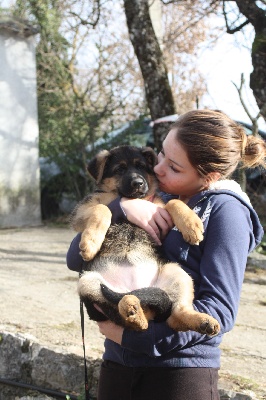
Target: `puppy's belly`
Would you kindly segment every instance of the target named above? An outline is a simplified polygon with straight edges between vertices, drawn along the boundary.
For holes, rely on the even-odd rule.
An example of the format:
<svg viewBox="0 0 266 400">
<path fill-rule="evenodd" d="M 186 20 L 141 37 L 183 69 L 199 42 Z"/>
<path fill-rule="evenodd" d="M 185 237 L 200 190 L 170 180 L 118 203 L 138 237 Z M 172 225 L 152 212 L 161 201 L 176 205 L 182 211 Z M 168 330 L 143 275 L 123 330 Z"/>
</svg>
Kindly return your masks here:
<svg viewBox="0 0 266 400">
<path fill-rule="evenodd" d="M 109 270 L 105 272 L 101 272 L 101 275 L 107 283 L 108 287 L 113 290 L 120 293 L 129 292 L 133 290 L 151 286 L 155 286 L 158 276 L 158 266 L 154 264 L 150 263 L 151 264 L 146 263 L 144 264 L 140 264 L 136 266 L 127 266 L 116 265 L 112 266 Z"/>
</svg>

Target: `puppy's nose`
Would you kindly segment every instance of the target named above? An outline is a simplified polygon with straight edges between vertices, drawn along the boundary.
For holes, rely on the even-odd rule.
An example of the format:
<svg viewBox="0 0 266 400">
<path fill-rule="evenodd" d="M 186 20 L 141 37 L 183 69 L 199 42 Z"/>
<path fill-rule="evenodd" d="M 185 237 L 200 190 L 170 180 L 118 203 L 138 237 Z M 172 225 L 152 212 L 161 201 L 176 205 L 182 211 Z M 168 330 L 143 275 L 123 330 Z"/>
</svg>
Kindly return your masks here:
<svg viewBox="0 0 266 400">
<path fill-rule="evenodd" d="M 135 178 L 131 183 L 132 187 L 136 189 L 140 188 L 144 183 L 142 179 L 140 178 Z"/>
</svg>

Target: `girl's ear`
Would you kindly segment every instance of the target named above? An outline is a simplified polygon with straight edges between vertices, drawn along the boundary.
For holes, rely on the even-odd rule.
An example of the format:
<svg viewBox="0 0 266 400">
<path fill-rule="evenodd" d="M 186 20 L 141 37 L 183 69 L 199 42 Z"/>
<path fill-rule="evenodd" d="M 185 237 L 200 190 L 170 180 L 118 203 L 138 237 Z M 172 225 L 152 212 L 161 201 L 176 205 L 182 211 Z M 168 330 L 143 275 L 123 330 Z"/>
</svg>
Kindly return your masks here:
<svg viewBox="0 0 266 400">
<path fill-rule="evenodd" d="M 206 182 L 207 186 L 211 186 L 210 185 L 215 183 L 221 178 L 221 174 L 218 172 L 210 172 L 206 177 Z"/>
</svg>

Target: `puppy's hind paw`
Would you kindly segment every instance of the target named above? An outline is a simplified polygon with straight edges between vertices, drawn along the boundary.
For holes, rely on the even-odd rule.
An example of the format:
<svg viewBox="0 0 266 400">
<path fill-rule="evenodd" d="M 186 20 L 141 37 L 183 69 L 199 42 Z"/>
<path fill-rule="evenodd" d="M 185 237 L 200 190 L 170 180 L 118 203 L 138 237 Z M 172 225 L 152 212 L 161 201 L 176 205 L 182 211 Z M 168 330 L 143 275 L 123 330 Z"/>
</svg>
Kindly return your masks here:
<svg viewBox="0 0 266 400">
<path fill-rule="evenodd" d="M 119 312 L 123 319 L 127 327 L 131 328 L 131 329 L 139 331 L 144 330 L 148 328 L 148 322 L 145 316 L 139 300 L 136 296 L 132 295 L 125 295 L 120 301 L 118 305 Z"/>
</svg>

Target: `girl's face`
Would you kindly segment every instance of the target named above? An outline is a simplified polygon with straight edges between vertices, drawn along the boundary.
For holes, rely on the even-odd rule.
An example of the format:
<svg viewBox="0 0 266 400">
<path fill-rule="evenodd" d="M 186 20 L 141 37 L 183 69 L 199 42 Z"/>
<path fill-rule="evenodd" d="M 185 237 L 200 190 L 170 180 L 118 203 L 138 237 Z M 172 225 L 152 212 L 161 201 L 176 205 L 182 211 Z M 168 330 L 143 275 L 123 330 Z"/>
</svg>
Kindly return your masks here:
<svg viewBox="0 0 266 400">
<path fill-rule="evenodd" d="M 155 166 L 154 170 L 159 181 L 159 186 L 162 191 L 172 194 L 179 195 L 181 200 L 186 201 L 195 194 L 207 188 L 206 179 L 200 176 L 197 171 L 191 164 L 184 149 L 176 139 L 176 129 L 172 129 L 168 134 L 163 142 L 162 149 L 158 156 L 158 164 Z"/>
</svg>

